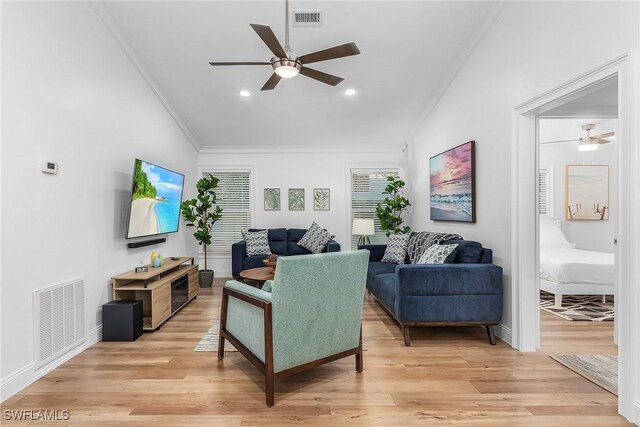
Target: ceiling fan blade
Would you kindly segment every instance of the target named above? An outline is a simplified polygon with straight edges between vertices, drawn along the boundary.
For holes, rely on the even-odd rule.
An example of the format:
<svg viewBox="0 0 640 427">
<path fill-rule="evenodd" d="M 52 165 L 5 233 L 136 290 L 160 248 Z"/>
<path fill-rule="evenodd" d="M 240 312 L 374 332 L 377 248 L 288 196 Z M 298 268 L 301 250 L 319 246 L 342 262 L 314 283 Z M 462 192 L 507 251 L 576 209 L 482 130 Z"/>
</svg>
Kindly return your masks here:
<svg viewBox="0 0 640 427">
<path fill-rule="evenodd" d="M 615 134 L 615 132 L 609 132 L 605 133 L 597 135 L 592 135 L 591 138 L 600 139 L 604 139 L 613 137 Z"/>
<path fill-rule="evenodd" d="M 271 63 L 266 61 L 214 61 L 208 63 L 212 66 L 221 66 L 242 65 L 271 65 Z"/>
<path fill-rule="evenodd" d="M 562 140 L 552 141 L 540 142 L 541 145 L 546 144 L 562 143 L 573 142 L 580 142 L 580 139 L 572 139 L 568 140 Z"/>
<path fill-rule="evenodd" d="M 273 32 L 270 26 L 261 24 L 250 24 L 250 25 L 267 46 L 277 57 L 282 58 L 286 58 L 287 54 L 286 53 Z"/>
<path fill-rule="evenodd" d="M 332 86 L 335 86 L 342 82 L 344 79 L 336 76 L 305 67 L 301 68 L 300 73 L 306 76 Z"/>
<path fill-rule="evenodd" d="M 277 85 L 281 79 L 281 78 L 278 74 L 273 73 L 269 80 L 265 83 L 261 89 L 261 91 L 269 90 L 273 90 Z"/>
<path fill-rule="evenodd" d="M 350 56 L 360 54 L 360 51 L 354 42 L 350 42 L 345 44 L 310 53 L 299 57 L 298 60 L 303 64 L 307 64 Z"/>
<path fill-rule="evenodd" d="M 591 143 L 600 144 L 600 145 L 610 143 L 611 141 L 606 139 L 598 138 L 591 137 Z"/>
</svg>

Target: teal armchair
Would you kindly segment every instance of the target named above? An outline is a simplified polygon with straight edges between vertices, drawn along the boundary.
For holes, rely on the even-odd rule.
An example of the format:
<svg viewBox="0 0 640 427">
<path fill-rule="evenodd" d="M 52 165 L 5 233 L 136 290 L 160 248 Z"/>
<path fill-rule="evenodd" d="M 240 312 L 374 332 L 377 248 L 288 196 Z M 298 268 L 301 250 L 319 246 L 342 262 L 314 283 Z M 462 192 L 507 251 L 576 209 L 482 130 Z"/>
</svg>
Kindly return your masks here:
<svg viewBox="0 0 640 427">
<path fill-rule="evenodd" d="M 228 281 L 223 290 L 218 358 L 223 360 L 225 338 L 265 375 L 266 404 L 270 407 L 274 404 L 274 381 L 347 356 L 355 355 L 357 372 L 362 372 L 363 365 L 361 331 L 363 302 L 369 254 L 365 249 L 351 252 L 341 252 L 279 258 L 270 292 L 235 281 Z"/>
</svg>

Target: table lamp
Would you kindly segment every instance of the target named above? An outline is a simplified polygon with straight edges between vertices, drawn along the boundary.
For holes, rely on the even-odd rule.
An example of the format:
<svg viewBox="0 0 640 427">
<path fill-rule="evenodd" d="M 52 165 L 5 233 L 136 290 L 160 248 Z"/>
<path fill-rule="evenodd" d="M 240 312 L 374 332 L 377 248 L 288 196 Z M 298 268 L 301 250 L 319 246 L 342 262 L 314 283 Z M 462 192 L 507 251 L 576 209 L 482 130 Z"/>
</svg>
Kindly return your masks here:
<svg viewBox="0 0 640 427">
<path fill-rule="evenodd" d="M 368 236 L 375 235 L 374 223 L 374 219 L 353 219 L 352 230 L 352 235 L 356 236 L 360 236 L 357 244 L 360 245 L 366 244 L 370 244 L 370 240 Z"/>
</svg>

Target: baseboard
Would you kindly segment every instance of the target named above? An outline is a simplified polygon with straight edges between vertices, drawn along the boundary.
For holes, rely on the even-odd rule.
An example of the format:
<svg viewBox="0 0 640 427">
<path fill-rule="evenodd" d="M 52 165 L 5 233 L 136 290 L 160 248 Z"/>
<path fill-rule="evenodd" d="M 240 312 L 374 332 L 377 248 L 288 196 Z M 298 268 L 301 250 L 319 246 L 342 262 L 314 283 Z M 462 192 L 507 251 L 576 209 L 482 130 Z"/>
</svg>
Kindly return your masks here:
<svg viewBox="0 0 640 427">
<path fill-rule="evenodd" d="M 3 402 L 45 375 L 101 340 L 102 334 L 102 325 L 99 325 L 88 332 L 86 341 L 69 352 L 38 369 L 34 369 L 34 363 L 30 363 L 19 370 L 0 380 L 0 402 Z"/>
<path fill-rule="evenodd" d="M 495 333 L 497 337 L 498 337 L 503 341 L 512 346 L 512 330 L 508 327 L 502 324 L 499 324 L 495 329 Z"/>
<path fill-rule="evenodd" d="M 640 425 L 640 400 L 635 400 L 633 403 L 632 418 L 633 419 L 629 420 L 637 425 Z"/>
</svg>

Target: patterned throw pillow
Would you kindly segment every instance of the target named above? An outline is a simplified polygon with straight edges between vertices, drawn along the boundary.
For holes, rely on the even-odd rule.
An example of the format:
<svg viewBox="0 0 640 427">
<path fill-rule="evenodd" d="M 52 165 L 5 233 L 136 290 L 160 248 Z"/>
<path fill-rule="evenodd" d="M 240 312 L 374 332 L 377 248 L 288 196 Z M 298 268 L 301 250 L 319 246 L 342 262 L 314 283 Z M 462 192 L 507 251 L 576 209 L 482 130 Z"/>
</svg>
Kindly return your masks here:
<svg viewBox="0 0 640 427">
<path fill-rule="evenodd" d="M 444 245 L 433 245 L 427 249 L 418 261 L 417 264 L 438 264 L 451 263 L 455 257 L 458 246 L 458 244 L 448 244 Z"/>
<path fill-rule="evenodd" d="M 272 253 L 269 246 L 268 235 L 268 230 L 264 230 L 260 231 L 253 232 L 245 231 L 241 232 L 246 243 L 246 250 L 248 256 L 262 255 L 271 255 Z"/>
<path fill-rule="evenodd" d="M 329 233 L 321 227 L 314 221 L 311 226 L 297 244 L 302 247 L 315 254 L 321 253 L 329 241 L 332 240 L 335 236 Z"/>
<path fill-rule="evenodd" d="M 395 234 L 390 237 L 383 257 L 381 262 L 387 262 L 401 264 L 405 264 L 406 250 L 410 236 L 410 234 Z"/>
</svg>

